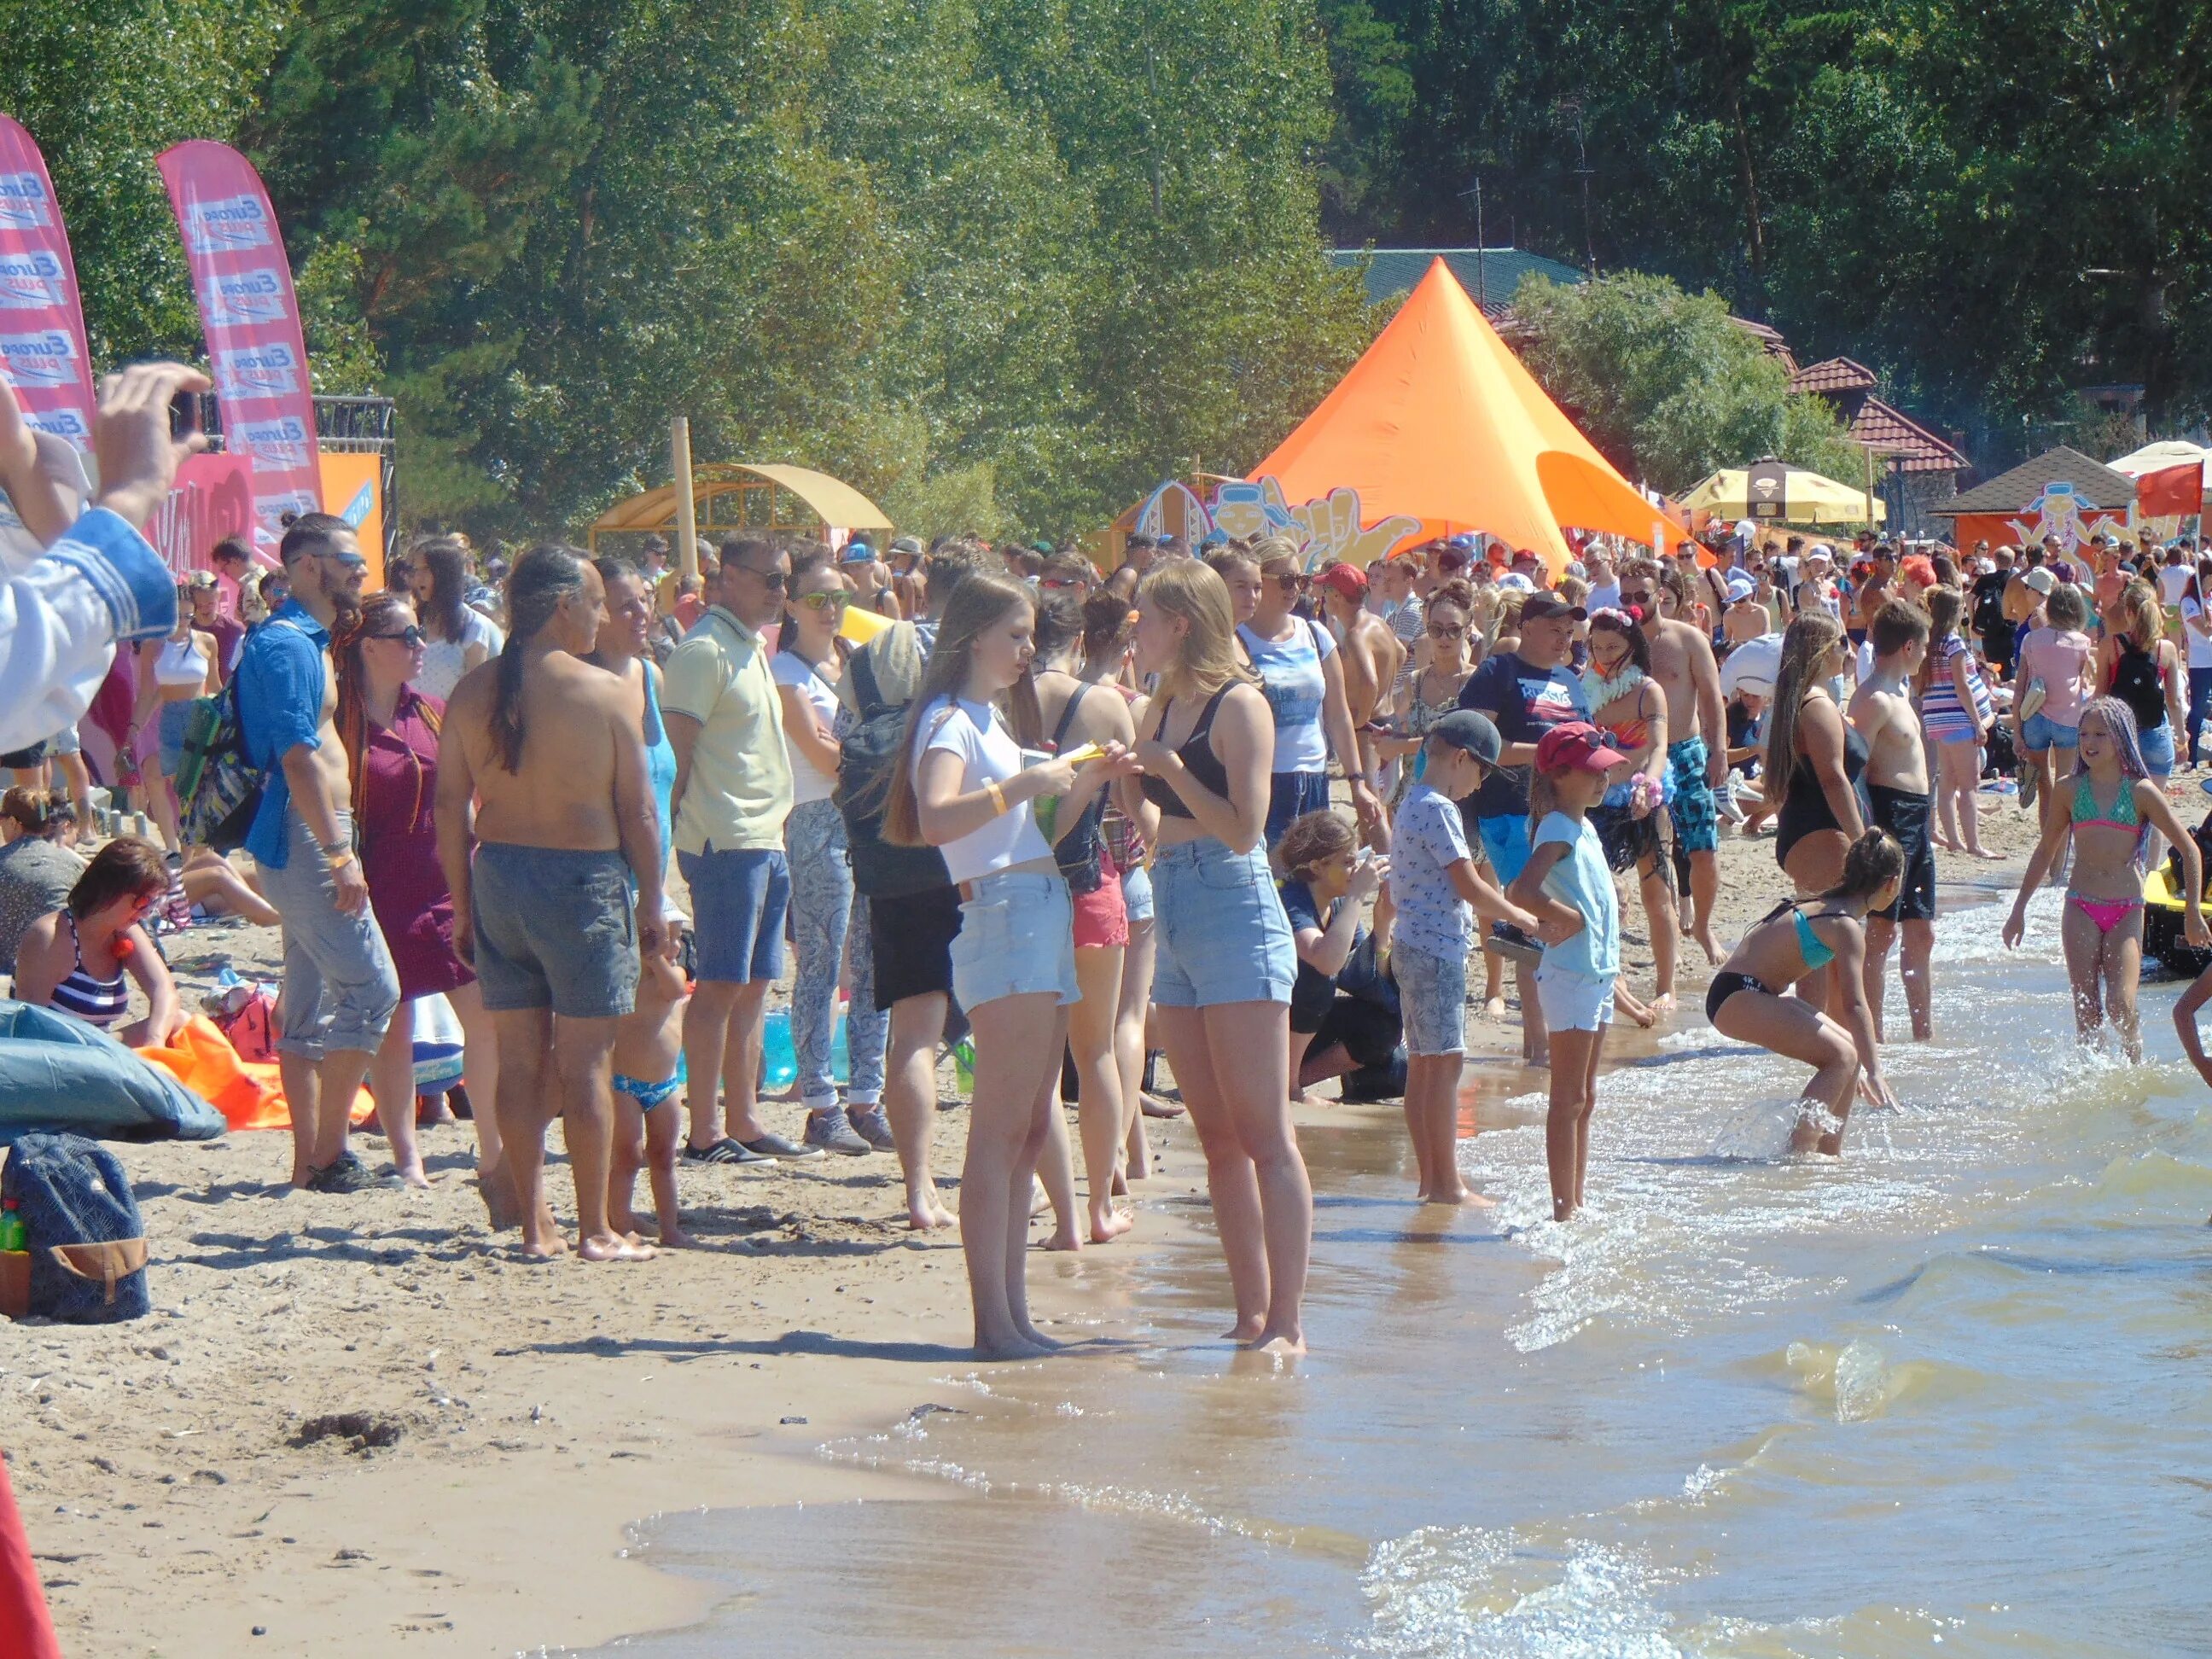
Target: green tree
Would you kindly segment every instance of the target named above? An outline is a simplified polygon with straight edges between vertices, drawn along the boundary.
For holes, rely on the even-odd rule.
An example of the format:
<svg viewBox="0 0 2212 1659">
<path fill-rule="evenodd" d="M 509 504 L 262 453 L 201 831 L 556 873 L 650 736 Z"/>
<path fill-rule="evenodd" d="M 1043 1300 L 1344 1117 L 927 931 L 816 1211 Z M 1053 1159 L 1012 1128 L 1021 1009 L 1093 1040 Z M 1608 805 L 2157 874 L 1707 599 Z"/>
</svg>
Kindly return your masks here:
<svg viewBox="0 0 2212 1659">
<path fill-rule="evenodd" d="M 1575 410 L 1583 429 L 1607 455 L 1662 489 L 1679 494 L 1715 470 L 1771 455 L 1848 482 L 1857 477 L 1863 463 L 1823 399 L 1790 392 L 1789 370 L 1731 320 L 1726 303 L 1711 293 L 1692 295 L 1664 277 L 1630 274 L 1573 287 L 1535 276 L 1525 280 L 1516 295 L 1515 311 L 1529 332 L 1525 360 L 1553 397 Z"/>
</svg>

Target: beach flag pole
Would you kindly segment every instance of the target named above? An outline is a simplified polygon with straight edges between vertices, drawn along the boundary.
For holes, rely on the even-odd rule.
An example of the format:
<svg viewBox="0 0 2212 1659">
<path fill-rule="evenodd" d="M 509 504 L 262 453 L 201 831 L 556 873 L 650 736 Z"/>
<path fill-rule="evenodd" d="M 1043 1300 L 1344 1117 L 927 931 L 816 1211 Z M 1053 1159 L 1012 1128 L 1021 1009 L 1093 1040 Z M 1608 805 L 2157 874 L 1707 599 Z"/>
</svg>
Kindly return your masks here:
<svg viewBox="0 0 2212 1659">
<path fill-rule="evenodd" d="M 678 416 L 671 420 L 672 464 L 676 499 L 679 574 L 684 578 L 695 578 L 699 574 L 696 546 L 696 522 L 691 451 L 687 416 Z"/>
<path fill-rule="evenodd" d="M 14 1498 L 4 1462 L 0 1459 L 0 1650 L 17 1659 L 62 1659 L 62 1650 L 56 1637 L 29 1543 Z"/>
</svg>

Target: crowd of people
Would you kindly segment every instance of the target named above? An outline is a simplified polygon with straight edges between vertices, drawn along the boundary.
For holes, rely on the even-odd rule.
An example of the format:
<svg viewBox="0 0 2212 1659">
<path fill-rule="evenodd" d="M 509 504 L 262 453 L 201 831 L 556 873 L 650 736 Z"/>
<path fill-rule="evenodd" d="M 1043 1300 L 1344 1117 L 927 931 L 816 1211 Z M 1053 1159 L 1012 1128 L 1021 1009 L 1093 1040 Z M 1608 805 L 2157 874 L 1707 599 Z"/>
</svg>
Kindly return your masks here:
<svg viewBox="0 0 2212 1659">
<path fill-rule="evenodd" d="M 271 568 L 236 542 L 175 587 L 173 619 L 121 647 L 80 716 L 21 752 L 0 812 L 0 948 L 19 995 L 150 1044 L 185 1018 L 160 938 L 198 913 L 279 922 L 284 944 L 276 1048 L 292 1121 L 294 1183 L 325 1194 L 424 1182 L 411 1058 L 426 1009 L 459 1024 L 487 1212 L 532 1255 L 635 1261 L 686 1243 L 676 1171 L 893 1154 L 915 1230 L 954 1224 L 930 1163 L 940 1053 L 965 1034 L 974 1071 L 958 1215 L 980 1352 L 1023 1356 L 1054 1346 L 1029 1316 L 1024 1271 L 1032 1213 L 1048 1204 L 1055 1248 L 1105 1245 L 1133 1224 L 1127 1195 L 1150 1172 L 1146 1116 L 1187 1114 L 1199 1134 L 1240 1343 L 1297 1349 L 1314 1208 L 1291 1109 L 1325 1080 L 1348 1100 L 1402 1100 L 1419 1202 L 1480 1205 L 1455 1149 L 1468 1015 L 1520 1018 L 1522 1057 L 1551 1073 L 1547 1143 L 1555 1219 L 1580 1209 L 1607 1027 L 1674 1019 L 1686 939 L 1712 970 L 1705 1010 L 1715 1029 L 1809 1066 L 1794 1146 L 1837 1153 L 1855 1100 L 1893 1106 L 1881 1058 L 1892 954 L 1912 1037 L 1929 1037 L 1937 850 L 1982 859 L 1981 817 L 2015 799 L 2042 830 L 2007 937 L 2045 878 L 2068 868 L 2063 936 L 2085 1038 L 2109 1022 L 2135 1056 L 2144 868 L 2173 847 L 2195 945 L 2203 870 L 2162 783 L 2196 765 L 2212 689 L 2212 564 L 2193 547 L 1836 548 L 1747 525 L 1652 555 L 1592 539 L 1565 566 L 1467 536 L 1316 571 L 1289 538 L 1129 535 L 1107 568 L 1042 544 L 732 538 L 680 570 L 655 537 L 630 561 L 547 544 L 488 560 L 457 535 L 418 539 L 368 592 L 370 560 L 343 520 L 308 514 L 289 523 Z M 239 866 L 182 833 L 176 791 L 193 708 L 228 697 L 260 791 Z M 1727 950 L 1715 933 L 1722 835 L 1771 835 L 1783 902 Z M 762 1095 L 769 999 L 790 950 L 794 1119 Z M 160 840 L 119 835 L 83 860 L 95 774 L 109 803 L 142 802 Z M 574 1246 L 547 1199 L 544 1132 L 559 1115 L 574 1191 Z M 351 1147 L 349 1107 L 366 1082 L 394 1166 L 374 1172 Z M 1618 880 L 1632 878 L 1652 977 L 1629 982 Z"/>
</svg>

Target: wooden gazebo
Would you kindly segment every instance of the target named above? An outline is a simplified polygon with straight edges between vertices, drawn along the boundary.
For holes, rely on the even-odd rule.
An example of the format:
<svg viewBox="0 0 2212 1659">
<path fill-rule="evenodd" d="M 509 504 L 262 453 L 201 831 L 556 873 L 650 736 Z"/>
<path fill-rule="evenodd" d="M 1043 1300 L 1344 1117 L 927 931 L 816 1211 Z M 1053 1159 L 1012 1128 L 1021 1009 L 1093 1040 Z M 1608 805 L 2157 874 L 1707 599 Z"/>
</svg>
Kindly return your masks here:
<svg viewBox="0 0 2212 1659">
<path fill-rule="evenodd" d="M 889 532 L 892 524 L 883 510 L 860 491 L 826 473 L 795 465 L 708 463 L 695 468 L 692 489 L 697 536 L 711 543 L 722 537 L 743 534 L 804 533 L 830 540 L 832 532 Z M 660 534 L 673 542 L 678 524 L 678 491 L 672 484 L 639 493 L 608 508 L 588 530 L 589 550 L 597 556 L 603 536 L 627 537 Z"/>
</svg>

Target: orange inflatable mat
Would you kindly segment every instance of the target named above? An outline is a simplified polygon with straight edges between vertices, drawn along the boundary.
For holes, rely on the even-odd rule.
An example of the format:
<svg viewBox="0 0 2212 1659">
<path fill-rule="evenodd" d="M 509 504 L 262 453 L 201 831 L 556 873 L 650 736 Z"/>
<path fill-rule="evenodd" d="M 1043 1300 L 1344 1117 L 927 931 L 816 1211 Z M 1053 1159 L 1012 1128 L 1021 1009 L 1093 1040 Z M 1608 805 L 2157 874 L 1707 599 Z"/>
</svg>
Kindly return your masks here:
<svg viewBox="0 0 2212 1659">
<path fill-rule="evenodd" d="M 233 1131 L 289 1128 L 291 1119 L 276 1062 L 250 1062 L 241 1059 L 221 1030 L 204 1015 L 193 1017 L 167 1048 L 142 1048 L 132 1050 L 142 1059 L 168 1072 L 216 1108 Z M 374 1102 L 365 1086 L 358 1091 L 350 1120 L 358 1125 L 374 1115 Z"/>
</svg>

